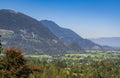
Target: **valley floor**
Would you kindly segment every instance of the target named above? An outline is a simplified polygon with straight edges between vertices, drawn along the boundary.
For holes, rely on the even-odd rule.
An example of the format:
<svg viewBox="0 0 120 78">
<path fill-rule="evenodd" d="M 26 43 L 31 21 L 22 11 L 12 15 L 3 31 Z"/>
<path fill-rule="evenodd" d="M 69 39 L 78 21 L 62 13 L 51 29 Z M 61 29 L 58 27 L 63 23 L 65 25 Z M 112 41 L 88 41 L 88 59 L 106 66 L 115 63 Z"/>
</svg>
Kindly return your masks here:
<svg viewBox="0 0 120 78">
<path fill-rule="evenodd" d="M 119 51 L 105 51 L 107 52 L 101 51 L 88 51 L 88 53 L 84 54 L 73 54 L 57 55 L 52 56 L 48 55 L 26 55 L 27 58 L 28 56 L 28 64 L 30 64 L 32 66 L 38 66 L 40 67 L 42 71 L 40 72 L 35 72 L 29 76 L 31 77 L 29 78 L 120 78 L 120 55 Z"/>
</svg>

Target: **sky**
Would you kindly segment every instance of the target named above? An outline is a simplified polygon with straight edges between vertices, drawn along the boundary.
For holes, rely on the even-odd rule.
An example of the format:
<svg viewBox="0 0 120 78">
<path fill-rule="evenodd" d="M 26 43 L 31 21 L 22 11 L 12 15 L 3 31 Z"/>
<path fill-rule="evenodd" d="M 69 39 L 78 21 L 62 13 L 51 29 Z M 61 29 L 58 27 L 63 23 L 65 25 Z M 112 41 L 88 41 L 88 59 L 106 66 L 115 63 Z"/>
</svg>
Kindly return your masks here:
<svg viewBox="0 0 120 78">
<path fill-rule="evenodd" d="M 55 22 L 62 27 L 67 28 L 68 28 L 74 31 L 82 37 L 85 38 L 92 38 L 109 37 L 120 37 L 120 0 L 0 0 L 0 9 L 9 9 L 24 13 L 25 14 L 30 16 L 38 20 L 51 20 Z"/>
</svg>

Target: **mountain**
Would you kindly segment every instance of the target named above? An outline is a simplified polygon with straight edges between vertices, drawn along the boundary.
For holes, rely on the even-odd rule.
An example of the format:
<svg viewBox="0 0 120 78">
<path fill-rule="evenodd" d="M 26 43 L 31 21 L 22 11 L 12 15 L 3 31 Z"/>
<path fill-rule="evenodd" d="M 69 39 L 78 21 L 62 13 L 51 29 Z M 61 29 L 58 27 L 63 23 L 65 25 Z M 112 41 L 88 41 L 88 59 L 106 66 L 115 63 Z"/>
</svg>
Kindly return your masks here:
<svg viewBox="0 0 120 78">
<path fill-rule="evenodd" d="M 63 28 L 58 25 L 52 21 L 45 20 L 41 20 L 40 23 L 42 23 L 42 24 L 50 29 L 54 35 L 56 35 L 60 40 L 66 44 L 74 43 L 75 44 L 79 47 L 83 48 L 84 49 L 99 49 L 103 48 L 99 45 L 87 39 L 85 39 L 81 37 L 73 31 L 69 29 Z"/>
<path fill-rule="evenodd" d="M 46 27 L 41 23 L 35 19 L 22 13 L 11 10 L 2 9 L 1 11 L 0 9 L 0 35 L 2 35 L 2 42 L 4 46 L 5 47 L 14 46 L 20 48 L 24 50 L 26 54 L 62 54 L 66 53 L 66 49 L 67 50 L 64 44 Z"/>
<path fill-rule="evenodd" d="M 101 45 L 106 45 L 114 47 L 119 47 L 120 49 L 120 37 L 106 37 L 102 38 L 90 39 L 92 41 Z"/>
</svg>

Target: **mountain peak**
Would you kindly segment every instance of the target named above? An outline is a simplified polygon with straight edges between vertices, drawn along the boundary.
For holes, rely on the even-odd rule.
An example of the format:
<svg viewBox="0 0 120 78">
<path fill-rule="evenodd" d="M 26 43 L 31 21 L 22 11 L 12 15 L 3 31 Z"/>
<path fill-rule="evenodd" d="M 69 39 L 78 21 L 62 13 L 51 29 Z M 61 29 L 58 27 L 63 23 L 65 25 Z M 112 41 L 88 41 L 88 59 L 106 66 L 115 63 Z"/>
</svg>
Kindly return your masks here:
<svg viewBox="0 0 120 78">
<path fill-rule="evenodd" d="M 48 25 L 52 27 L 58 27 L 56 28 L 60 27 L 58 28 L 62 28 L 53 21 L 49 20 L 42 20 L 39 22 L 41 22 Z M 56 26 L 56 25 L 57 25 L 58 26 Z"/>
<path fill-rule="evenodd" d="M 15 14 L 20 13 L 18 12 L 13 10 L 5 9 L 0 9 L 0 12 L 10 13 L 14 13 Z"/>
<path fill-rule="evenodd" d="M 51 20 L 48 20 L 46 19 L 44 20 L 40 20 L 43 22 L 52 22 L 55 23 Z"/>
</svg>

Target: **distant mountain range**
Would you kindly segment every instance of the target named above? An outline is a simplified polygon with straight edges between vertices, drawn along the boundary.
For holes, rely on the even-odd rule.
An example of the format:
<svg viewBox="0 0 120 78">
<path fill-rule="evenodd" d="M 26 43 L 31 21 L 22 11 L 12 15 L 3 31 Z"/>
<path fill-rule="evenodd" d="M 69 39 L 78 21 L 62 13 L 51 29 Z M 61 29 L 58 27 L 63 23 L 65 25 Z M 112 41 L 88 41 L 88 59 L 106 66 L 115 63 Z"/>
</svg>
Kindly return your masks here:
<svg viewBox="0 0 120 78">
<path fill-rule="evenodd" d="M 51 30 L 53 34 L 57 36 L 60 40 L 66 44 L 70 44 L 73 43 L 77 45 L 78 46 L 79 46 L 84 49 L 102 49 L 102 46 L 99 45 L 87 39 L 85 39 L 81 37 L 73 31 L 69 29 L 63 28 L 58 25 L 52 21 L 44 20 L 40 21 L 42 24 Z"/>
<path fill-rule="evenodd" d="M 20 48 L 24 50 L 26 54 L 57 54 L 74 53 L 81 53 L 86 52 L 82 49 L 102 49 L 102 46 L 99 45 L 87 39 L 84 39 L 77 34 L 73 31 L 69 29 L 63 28 L 62 28 L 58 25 L 55 23 L 51 21 L 45 20 L 39 21 L 33 18 L 22 13 L 11 10 L 2 9 L 4 10 L 0 10 L 0 35 L 2 35 L 2 42 L 4 45 L 4 47 L 14 46 Z"/>
<path fill-rule="evenodd" d="M 92 41 L 101 45 L 107 45 L 113 47 L 119 47 L 120 49 L 120 37 L 106 37 L 102 38 L 90 39 Z"/>
</svg>

